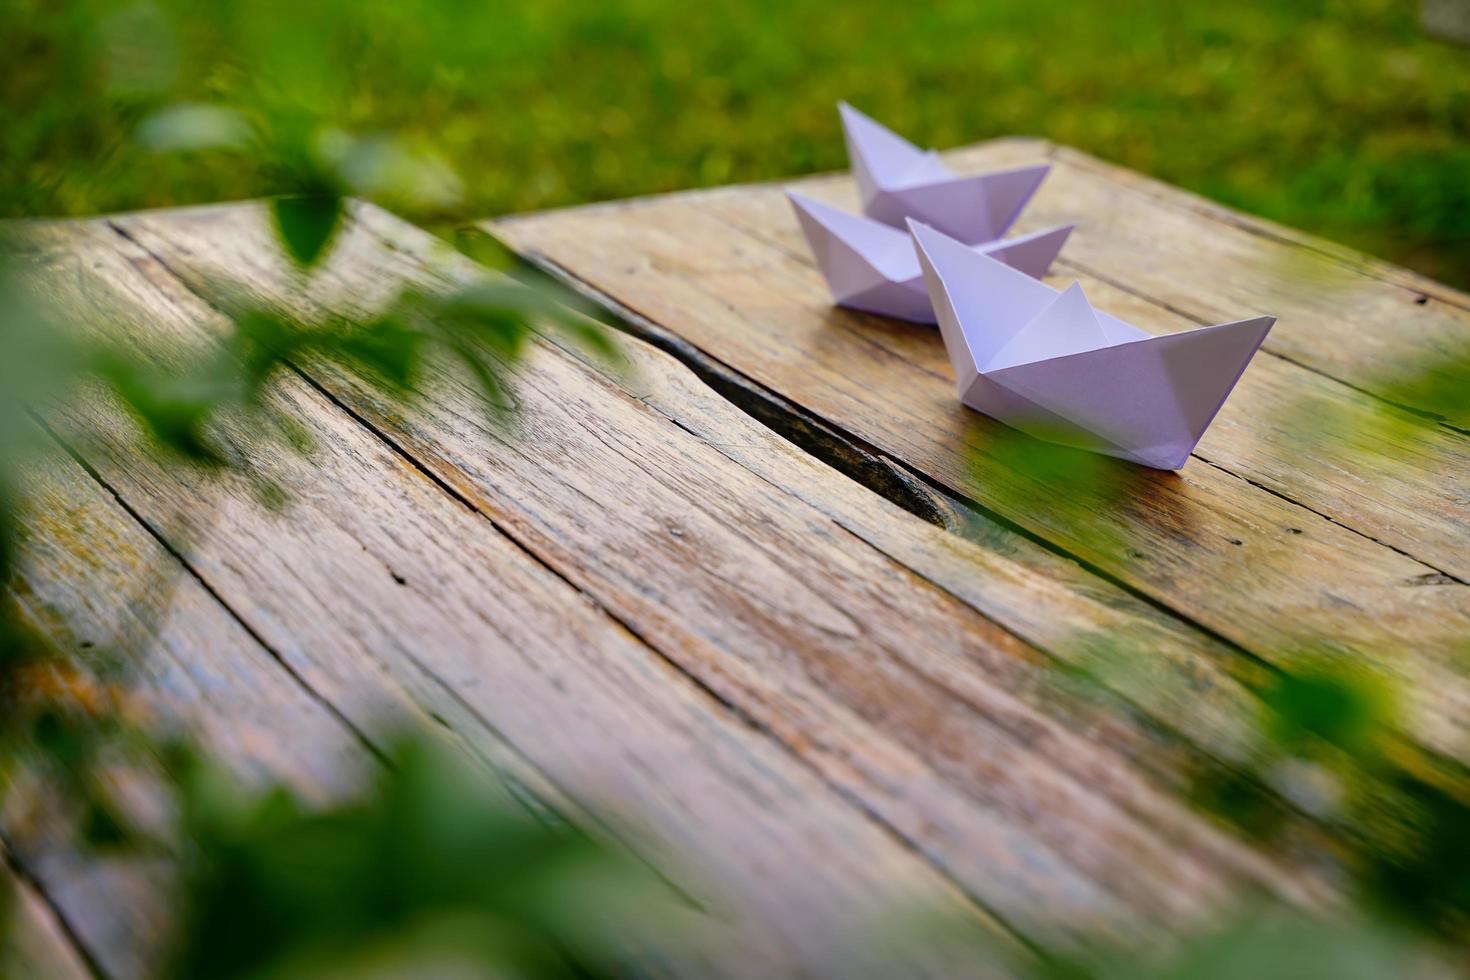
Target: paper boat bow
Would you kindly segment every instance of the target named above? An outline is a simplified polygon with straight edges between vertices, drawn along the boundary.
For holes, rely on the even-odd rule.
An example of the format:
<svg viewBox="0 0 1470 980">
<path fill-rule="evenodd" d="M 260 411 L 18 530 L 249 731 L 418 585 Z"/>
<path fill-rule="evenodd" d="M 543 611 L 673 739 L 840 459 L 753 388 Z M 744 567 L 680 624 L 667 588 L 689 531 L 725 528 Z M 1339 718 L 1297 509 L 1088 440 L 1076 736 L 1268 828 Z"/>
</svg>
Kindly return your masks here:
<svg viewBox="0 0 1470 980">
<path fill-rule="evenodd" d="M 837 305 L 921 323 L 936 323 L 912 237 L 905 231 L 837 209 L 790 191 L 786 193 L 794 208 L 817 263 Z M 971 247 L 1034 277 L 1043 277 L 1074 227 L 1068 225 L 1006 240 L 981 243 Z"/>
<path fill-rule="evenodd" d="M 934 151 L 924 151 L 845 103 L 839 105 L 848 153 L 866 216 L 902 231 L 908 218 L 922 222 L 968 244 L 993 241 L 1004 235 L 1049 171 L 1048 163 L 973 176 L 958 176 L 948 169 Z"/>
<path fill-rule="evenodd" d="M 1092 307 L 1076 282 L 1062 293 L 931 228 L 910 221 L 923 274 L 956 378 L 960 400 L 966 405 L 1039 438 L 1163 469 L 1182 468 L 1276 320 L 1267 315 L 1163 336 L 1151 335 Z"/>
</svg>

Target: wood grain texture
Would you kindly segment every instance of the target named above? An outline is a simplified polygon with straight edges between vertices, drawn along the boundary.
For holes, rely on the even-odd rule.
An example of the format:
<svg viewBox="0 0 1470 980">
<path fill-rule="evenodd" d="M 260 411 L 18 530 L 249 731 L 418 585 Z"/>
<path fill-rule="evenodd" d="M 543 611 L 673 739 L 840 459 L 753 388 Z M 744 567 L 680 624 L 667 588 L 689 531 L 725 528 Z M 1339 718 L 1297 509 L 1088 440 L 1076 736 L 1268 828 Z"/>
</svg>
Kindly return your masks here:
<svg viewBox="0 0 1470 980">
<path fill-rule="evenodd" d="M 87 455 L 150 524 L 175 514 L 191 528 L 177 543 L 188 562 L 274 649 L 343 712 L 366 726 L 382 691 L 394 691 L 477 747 L 503 740 L 675 881 L 729 929 L 713 949 L 694 952 L 696 975 L 764 976 L 839 970 L 856 975 L 949 975 L 979 966 L 972 952 L 900 940 L 884 950 L 865 939 L 890 912 L 917 908 L 976 921 L 984 918 L 944 876 L 750 724 L 675 670 L 613 617 L 525 552 L 303 380 L 293 377 L 277 393 L 279 407 L 301 423 L 317 451 L 308 460 L 283 452 L 255 433 L 229 432 L 230 443 L 279 482 L 291 500 L 288 512 L 271 514 L 239 487 L 217 484 L 157 462 L 99 417 L 85 421 L 108 436 L 87 446 Z M 168 340 L 175 351 L 210 341 L 224 322 L 144 252 L 101 224 L 57 229 L 58 262 L 70 263 L 86 296 L 116 329 Z M 663 954 L 677 964 L 682 950 Z"/>
<path fill-rule="evenodd" d="M 1234 842 L 1181 804 L 1160 774 L 1178 771 L 1178 746 L 1112 703 L 1096 704 L 1066 691 L 1042 655 L 856 535 L 785 484 L 813 486 L 817 473 L 795 448 L 751 433 L 760 431 L 737 409 L 664 412 L 692 384 L 678 363 L 635 342 L 626 343 L 637 370 L 621 377 L 540 339 L 515 379 L 518 425 L 510 435 L 493 429 L 462 380 L 447 372 L 429 379 L 421 406 L 396 414 L 371 391 L 313 366 L 320 383 L 519 543 L 865 810 L 1029 939 L 1066 943 L 1097 933 L 1134 934 L 1186 922 L 1249 884 L 1308 902 L 1325 895 L 1309 876 L 1282 869 Z M 117 227 L 201 292 L 220 279 L 308 315 L 341 305 L 371 307 L 398 283 L 465 279 L 483 274 L 466 261 L 432 254 L 425 235 L 366 208 L 304 297 L 293 293 L 253 208 L 119 218 Z M 724 450 L 746 442 L 772 459 L 762 473 L 745 467 Z M 422 568 L 429 575 L 476 539 L 459 533 Z M 845 479 L 826 470 L 835 497 L 854 492 Z M 267 549 L 230 543 L 221 553 L 261 555 Z M 702 414 L 707 432 L 690 431 L 679 418 Z M 380 618 L 407 600 L 373 603 Z M 824 865 L 807 857 L 796 875 Z M 833 854 L 860 852 L 847 839 Z"/>
<path fill-rule="evenodd" d="M 1121 468 L 1106 493 L 1020 472 L 995 447 L 996 424 L 958 406 L 939 339 L 933 330 L 833 309 L 778 187 L 725 189 L 512 219 L 489 226 L 512 246 L 545 261 L 830 423 L 1105 571 L 1268 662 L 1288 666 L 1300 651 L 1324 648 L 1356 657 L 1394 678 L 1409 708 L 1408 731 L 1435 752 L 1470 759 L 1465 639 L 1470 633 L 1470 590 L 1463 585 L 1467 469 L 1465 441 L 1459 433 L 1433 426 L 1421 442 L 1384 446 L 1376 456 L 1341 440 L 1375 412 L 1370 396 L 1272 355 L 1257 359 L 1188 468 L 1177 475 Z M 1099 305 L 1152 330 L 1176 330 L 1190 323 L 1143 297 L 1065 268 L 1069 245 L 1055 279 L 1079 278 Z M 1055 172 L 1026 214 L 1031 223 L 1089 219 L 1067 206 L 1066 182 Z M 1009 141 L 960 155 L 968 169 L 1016 164 L 1046 151 L 1033 141 Z M 846 178 L 823 178 L 805 184 L 803 190 L 851 207 Z M 1299 408 L 1308 424 L 1287 428 L 1288 412 Z"/>
<path fill-rule="evenodd" d="M 196 580 L 75 463 L 60 457 L 31 471 L 26 495 L 31 505 L 22 526 L 26 537 L 10 607 L 68 656 L 58 668 L 69 671 L 68 686 L 112 691 L 139 720 L 160 729 L 187 731 L 250 785 L 283 782 L 312 802 L 347 791 L 361 774 L 368 758 L 354 734 L 336 716 L 291 678 Z M 15 859 L 42 888 L 94 959 L 111 977 L 146 977 L 170 925 L 167 869 L 159 864 L 83 857 L 40 793 L 33 808 L 19 791 L 8 799 L 4 831 Z"/>
</svg>

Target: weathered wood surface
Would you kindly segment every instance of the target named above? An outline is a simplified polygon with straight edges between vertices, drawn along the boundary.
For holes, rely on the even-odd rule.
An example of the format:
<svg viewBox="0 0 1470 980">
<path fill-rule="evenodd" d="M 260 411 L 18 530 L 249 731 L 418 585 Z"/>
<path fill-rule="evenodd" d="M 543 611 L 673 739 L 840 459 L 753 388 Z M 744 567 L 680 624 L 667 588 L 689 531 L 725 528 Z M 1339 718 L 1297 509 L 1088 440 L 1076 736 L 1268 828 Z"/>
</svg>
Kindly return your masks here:
<svg viewBox="0 0 1470 980">
<path fill-rule="evenodd" d="M 517 546 L 305 381 L 284 384 L 279 396 L 319 448 L 308 461 L 240 433 L 231 435 L 285 487 L 294 504 L 286 516 L 267 511 L 240 488 L 220 486 L 157 464 L 125 442 L 93 442 L 84 449 L 107 481 L 280 656 L 355 723 L 374 726 L 388 692 L 411 702 L 481 750 L 505 739 L 553 785 L 568 787 L 609 819 L 625 818 L 630 842 L 747 939 L 739 954 L 704 964 L 701 974 L 765 975 L 831 963 L 834 951 L 851 951 L 851 972 L 883 974 L 891 965 L 864 960 L 860 929 L 869 928 L 894 906 L 930 907 L 981 918 L 945 878 L 716 700 L 678 674 L 622 625 Z M 147 254 L 104 224 L 57 229 L 60 262 L 102 277 L 67 276 L 112 324 L 183 344 L 207 342 L 222 320 Z M 949 976 L 955 968 L 943 949 L 910 949 L 904 955 L 916 973 Z"/>
<path fill-rule="evenodd" d="M 269 514 L 238 488 L 212 486 L 152 462 L 123 436 L 75 408 L 55 423 L 64 436 L 78 420 L 117 436 L 78 445 L 99 476 L 289 666 L 355 724 L 386 687 L 445 720 L 472 741 L 491 729 L 574 798 L 635 813 L 655 839 L 639 842 L 657 865 L 685 868 L 738 891 L 778 959 L 828 969 L 846 930 L 906 899 L 964 907 L 972 898 L 1027 939 L 1054 942 L 1182 924 L 1251 886 L 1310 902 L 1329 893 L 1308 874 L 1235 841 L 1177 800 L 1197 755 L 1228 750 L 1231 711 L 1249 697 L 1190 630 L 1068 562 L 998 527 L 994 553 L 945 534 L 820 465 L 705 388 L 673 359 L 630 340 L 631 374 L 610 373 L 543 339 L 518 374 L 516 432 L 495 431 L 458 377 L 434 377 L 423 406 L 398 419 L 377 405 L 374 394 L 330 375 L 284 384 L 278 396 L 319 447 L 307 463 L 236 432 L 239 448 L 264 462 L 295 501 L 286 515 Z M 190 290 L 221 274 L 274 300 L 292 301 L 255 209 L 235 208 L 51 228 L 64 280 L 113 327 L 203 343 L 222 323 Z M 1119 706 L 1069 694 L 1039 653 L 924 576 L 947 578 L 962 595 L 968 554 L 1010 582 L 999 602 L 1064 612 L 1062 626 L 1039 614 L 1032 631 L 1055 638 L 1080 630 L 1070 648 L 1080 657 L 1089 631 L 1133 621 L 1201 692 L 1220 687 L 1218 725 L 1191 747 Z M 465 262 L 431 255 L 427 237 L 368 209 L 304 302 L 372 302 L 395 283 L 480 274 Z M 914 552 L 922 575 L 884 552 Z M 1161 703 L 1183 712 L 1181 695 L 1166 691 Z M 1206 655 L 1186 663 L 1191 642 Z"/>
<path fill-rule="evenodd" d="M 633 849 L 699 902 L 737 953 L 701 960 L 700 974 L 965 975 L 981 968 L 972 948 L 865 944 L 884 915 L 917 905 L 977 921 L 999 941 L 1059 946 L 1178 930 L 1258 889 L 1304 905 L 1334 901 L 1336 834 L 1278 800 L 1300 845 L 1265 854 L 1186 804 L 1191 787 L 1232 767 L 1260 712 L 1256 691 L 1306 646 L 1328 642 L 1396 676 L 1408 708 L 1404 749 L 1457 778 L 1470 753 L 1462 640 L 1466 635 L 1467 437 L 1450 423 L 1376 454 L 1346 444 L 1377 412 L 1375 366 L 1290 320 L 1355 314 L 1339 297 L 1268 285 L 1284 324 L 1181 476 L 1116 468 L 1122 500 L 1009 471 L 985 421 L 958 407 L 935 332 L 831 309 L 777 188 L 737 188 L 513 219 L 491 230 L 627 314 L 626 368 L 597 363 L 548 328 L 515 371 L 515 425 L 493 425 L 467 380 L 439 364 L 410 409 L 320 364 L 302 363 L 270 395 L 315 445 L 304 459 L 258 432 L 229 431 L 230 445 L 288 491 L 289 508 L 272 512 L 246 488 L 159 463 L 98 400 L 47 408 L 44 420 L 83 462 L 43 504 L 22 596 L 38 621 L 86 664 L 82 631 L 130 651 L 129 688 L 249 773 L 327 795 L 352 778 L 397 717 L 428 717 L 544 803 Z M 252 205 L 38 226 L 43 268 L 81 321 L 179 353 L 212 345 L 228 324 L 208 303 L 223 288 L 312 317 L 331 309 L 373 310 L 406 283 L 446 287 L 486 274 L 430 237 L 369 206 L 356 208 L 328 263 L 300 290 Z M 969 169 L 1051 156 L 1058 164 L 1026 222 L 1080 221 L 1057 274 L 1078 277 L 1101 306 L 1158 331 L 1256 311 L 1230 309 L 1260 252 L 1327 264 L 1382 304 L 1407 291 L 1438 318 L 1409 330 L 1404 344 L 1431 350 L 1453 341 L 1458 294 L 1033 141 L 1007 141 L 954 154 Z M 7 825 L 17 860 L 106 973 L 138 976 L 161 915 L 147 881 L 115 886 L 140 899 L 119 911 L 89 863 Z M 849 204 L 847 180 L 827 177 L 808 189 Z M 1105 689 L 1071 684 L 1065 666 L 1094 670 Z M 1310 420 L 1300 447 L 1286 418 L 1300 409 Z M 1189 265 L 1192 238 L 1213 275 Z M 176 588 L 150 591 L 153 569 Z"/>
<path fill-rule="evenodd" d="M 627 345 L 634 371 L 618 379 L 550 344 L 540 344 L 516 385 L 518 429 L 507 437 L 486 426 L 472 396 L 449 375 L 432 379 L 423 406 L 399 418 L 375 405 L 372 393 L 329 377 L 324 384 L 529 549 L 594 597 L 665 656 L 732 703 L 940 864 L 948 874 L 1028 938 L 1053 942 L 1087 933 L 1155 928 L 1210 906 L 1240 876 L 1304 897 L 1313 890 L 1272 873 L 1132 770 L 1146 767 L 1179 790 L 1181 763 L 1126 714 L 1104 712 L 1061 689 L 1043 659 L 945 592 L 839 528 L 788 490 L 778 459 L 804 459 L 728 405 L 702 424 L 722 427 L 715 440 L 689 432 L 681 417 L 653 410 L 646 390 L 664 388 L 660 404 L 677 407 L 676 389 L 658 378 L 686 376 L 684 368 L 639 344 Z M 337 304 L 373 304 L 373 292 L 435 274 L 419 257 L 431 240 L 372 210 L 363 211 L 364 233 L 346 240 L 303 302 L 282 292 L 283 271 L 267 249 L 255 214 L 238 212 L 122 219 L 118 226 L 198 287 L 221 277 L 312 314 Z M 772 464 L 758 476 L 725 454 L 723 446 L 760 445 Z M 435 261 L 441 276 L 481 274 L 449 254 Z M 861 492 L 828 470 L 825 498 Z M 386 249 L 374 226 L 395 243 Z"/>
<path fill-rule="evenodd" d="M 1013 455 L 996 451 L 997 424 L 959 406 L 937 331 L 833 309 L 779 186 L 730 188 L 513 218 L 486 225 L 507 243 L 718 362 L 954 492 L 1064 550 L 1266 663 L 1287 667 L 1305 650 L 1345 653 L 1393 678 L 1408 706 L 1409 733 L 1432 751 L 1463 761 L 1470 757 L 1470 677 L 1465 669 L 1470 622 L 1470 438 L 1450 425 L 1380 426 L 1374 390 L 1381 375 L 1454 350 L 1470 324 L 1460 296 L 1441 286 L 1424 306 L 1414 281 L 1298 239 L 1271 234 L 1186 195 L 1127 178 L 1078 154 L 1034 141 L 1003 141 L 953 153 L 953 165 L 969 171 L 1051 158 L 1056 166 L 1025 215 L 1023 229 L 1064 221 L 1079 222 L 1051 281 L 1079 280 L 1101 307 L 1159 333 L 1260 312 L 1278 313 L 1282 319 L 1185 470 L 1176 475 L 1119 467 L 1108 482 L 1082 484 L 1016 467 Z M 803 192 L 849 208 L 855 205 L 850 179 L 830 176 L 801 182 Z M 1367 333 L 1376 337 L 1371 352 L 1357 342 Z M 1358 437 L 1393 441 L 1365 448 Z"/>
</svg>

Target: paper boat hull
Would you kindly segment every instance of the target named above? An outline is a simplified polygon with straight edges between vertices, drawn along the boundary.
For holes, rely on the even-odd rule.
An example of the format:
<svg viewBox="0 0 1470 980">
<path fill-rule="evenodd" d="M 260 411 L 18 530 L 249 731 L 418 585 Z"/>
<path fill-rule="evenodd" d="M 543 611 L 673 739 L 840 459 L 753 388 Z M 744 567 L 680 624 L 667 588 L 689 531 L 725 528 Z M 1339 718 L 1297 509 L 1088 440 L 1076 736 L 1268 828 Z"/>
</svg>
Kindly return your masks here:
<svg viewBox="0 0 1470 980">
<path fill-rule="evenodd" d="M 910 223 L 924 274 L 963 403 L 1035 437 L 1165 470 L 1183 466 L 1274 324 L 1274 317 L 1265 316 L 1162 336 L 1152 336 L 1089 307 L 1073 310 L 1068 302 L 1083 299 L 1076 285 L 1062 294 L 929 228 Z M 1058 331 L 1077 326 L 1054 319 L 1071 309 L 1088 320 L 1094 332 L 1087 349 L 1060 354 L 1047 347 Z M 1008 357 L 1017 341 L 1040 326 L 1048 335 L 1030 337 L 1030 357 Z"/>
<path fill-rule="evenodd" d="M 977 375 L 961 399 L 964 403 L 1022 431 L 1045 440 L 1109 455 L 1156 469 L 1173 470 L 1183 467 L 1274 324 L 1273 317 L 1259 317 L 1165 336 L 1159 336 Z"/>
</svg>

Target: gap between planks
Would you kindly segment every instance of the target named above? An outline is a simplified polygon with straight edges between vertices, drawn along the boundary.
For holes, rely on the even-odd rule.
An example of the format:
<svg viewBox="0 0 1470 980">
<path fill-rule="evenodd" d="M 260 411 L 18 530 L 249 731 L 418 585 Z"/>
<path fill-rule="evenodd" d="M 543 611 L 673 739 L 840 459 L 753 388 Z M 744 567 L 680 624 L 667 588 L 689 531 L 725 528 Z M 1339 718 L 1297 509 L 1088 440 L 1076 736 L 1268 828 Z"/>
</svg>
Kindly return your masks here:
<svg viewBox="0 0 1470 980">
<path fill-rule="evenodd" d="M 413 664 L 450 699 L 474 717 L 483 730 L 467 747 L 487 763 L 511 794 L 505 801 L 527 805 L 533 814 L 550 812 L 558 822 L 565 821 L 595 831 L 646 860 L 635 840 L 623 829 L 602 821 L 598 815 L 584 809 L 509 743 L 452 682 L 436 673 L 431 665 L 415 660 Z M 257 634 L 247 618 L 217 593 L 190 559 L 171 544 L 152 522 L 137 512 L 92 467 L 75 458 L 75 451 L 48 427 L 47 431 L 66 454 L 66 465 L 75 467 L 79 480 L 107 498 L 126 515 L 122 520 L 152 541 L 167 561 L 177 565 L 188 578 L 189 588 L 198 587 L 208 598 L 204 600 L 230 619 L 269 660 L 313 703 L 321 706 L 348 733 L 348 737 L 367 749 L 368 757 L 383 762 L 382 748 L 361 727 L 320 693 L 267 642 Z M 126 900 L 116 893 L 116 883 L 104 878 L 82 892 L 68 885 L 66 897 L 56 904 L 59 909 L 69 905 L 83 920 L 95 917 L 95 901 L 129 908 L 133 902 L 150 900 L 155 896 L 137 892 Z M 99 949 L 100 960 L 111 967 L 102 974 L 137 978 L 145 975 L 146 950 L 121 950 L 116 947 Z M 472 737 L 439 712 L 425 712 L 457 740 L 471 742 Z M 698 907 L 699 901 L 674 880 L 664 875 L 664 869 L 650 865 L 679 895 Z M 290 781 L 298 791 L 306 791 L 320 802 L 319 784 L 297 778 Z M 721 973 L 714 963 L 697 954 L 693 961 L 710 975 L 743 975 L 738 970 L 728 974 Z M 391 713 L 369 719 L 387 735 L 397 730 Z M 28 878 L 45 894 L 44 880 L 62 872 L 32 874 L 23 864 Z M 224 751 L 218 756 L 237 767 L 247 761 L 245 755 Z M 233 721 L 225 711 L 213 716 L 213 728 L 229 727 Z M 1001 925 L 981 915 L 980 920 L 1002 936 L 1007 935 Z M 270 765 L 255 766 L 252 776 L 273 775 Z M 649 963 L 650 975 L 663 975 L 658 965 Z M 192 731 L 198 718 L 180 718 Z M 100 941 L 116 940 L 120 934 L 117 929 Z M 911 844 L 898 840 L 905 850 L 912 851 Z M 685 679 L 681 672 L 673 671 L 681 684 Z M 440 709 L 450 711 L 441 702 Z"/>
<path fill-rule="evenodd" d="M 1228 650 L 1273 673 L 1282 673 L 1283 665 L 1265 658 L 1201 623 L 1190 621 L 1164 602 L 1013 521 L 979 501 L 957 494 L 934 478 L 842 428 L 835 420 L 816 416 L 710 354 L 670 332 L 538 252 L 515 255 L 533 273 L 548 277 L 604 310 L 607 322 L 677 358 L 725 397 L 775 433 L 917 517 L 974 544 L 987 547 L 995 544 L 998 529 L 1018 535 L 1066 562 L 1071 563 L 1201 635 L 1202 639 Z M 1402 745 L 1411 755 L 1426 753 L 1410 767 L 1434 781 L 1454 782 L 1467 777 L 1463 760 L 1411 742 Z M 1207 459 L 1199 461 L 1410 559 L 1414 556 Z M 1073 660 L 1001 615 L 993 621 L 1026 642 L 1037 643 L 1066 665 Z M 974 603 L 974 596 L 956 588 L 955 583 L 916 565 L 910 565 L 919 575 L 963 601 Z M 1104 685 L 1143 711 L 1151 711 L 1147 700 L 1137 700 L 1136 693 L 1103 680 Z M 1188 731 L 1165 716 L 1151 715 L 1185 738 Z M 1216 757 L 1228 766 L 1234 763 L 1228 754 Z M 1259 677 L 1248 684 L 1255 691 L 1262 687 Z M 1460 582 L 1459 578 L 1440 573 L 1446 581 Z M 886 552 L 897 561 L 904 561 L 902 554 Z"/>
</svg>

